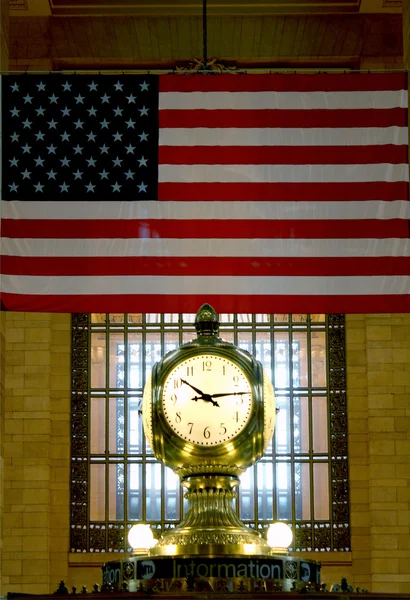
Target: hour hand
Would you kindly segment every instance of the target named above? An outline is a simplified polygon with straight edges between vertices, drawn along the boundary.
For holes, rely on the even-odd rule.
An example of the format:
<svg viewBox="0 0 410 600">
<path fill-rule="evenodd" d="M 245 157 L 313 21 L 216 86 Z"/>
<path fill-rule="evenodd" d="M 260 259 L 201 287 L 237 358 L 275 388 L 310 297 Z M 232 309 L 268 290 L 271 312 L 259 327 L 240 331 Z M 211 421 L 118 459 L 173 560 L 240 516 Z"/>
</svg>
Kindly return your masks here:
<svg viewBox="0 0 410 600">
<path fill-rule="evenodd" d="M 202 391 L 191 384 L 185 380 L 181 378 L 181 382 L 189 386 L 190 387 L 202 397 L 205 395 Z"/>
</svg>

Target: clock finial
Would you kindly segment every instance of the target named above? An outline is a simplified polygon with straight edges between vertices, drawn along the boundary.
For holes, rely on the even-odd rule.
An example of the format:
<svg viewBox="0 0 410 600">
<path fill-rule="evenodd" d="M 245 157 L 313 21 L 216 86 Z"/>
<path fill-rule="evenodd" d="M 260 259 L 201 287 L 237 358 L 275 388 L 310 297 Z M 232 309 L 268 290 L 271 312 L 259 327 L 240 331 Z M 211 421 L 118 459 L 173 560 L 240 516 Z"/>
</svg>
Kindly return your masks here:
<svg viewBox="0 0 410 600">
<path fill-rule="evenodd" d="M 196 315 L 195 322 L 195 326 L 198 336 L 212 336 L 218 334 L 219 326 L 219 316 L 218 314 L 211 305 L 206 303 L 201 306 Z"/>
</svg>

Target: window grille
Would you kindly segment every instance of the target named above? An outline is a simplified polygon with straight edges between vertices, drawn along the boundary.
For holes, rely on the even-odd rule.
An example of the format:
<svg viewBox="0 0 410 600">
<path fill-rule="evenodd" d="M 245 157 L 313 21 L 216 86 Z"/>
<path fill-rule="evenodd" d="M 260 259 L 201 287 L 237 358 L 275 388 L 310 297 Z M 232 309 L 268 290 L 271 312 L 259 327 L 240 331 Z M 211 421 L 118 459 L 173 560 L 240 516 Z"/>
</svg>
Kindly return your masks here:
<svg viewBox="0 0 410 600">
<path fill-rule="evenodd" d="M 148 522 L 158 534 L 177 525 L 187 507 L 178 479 L 170 469 L 157 462 L 144 438 L 141 415 L 141 399 L 146 376 L 163 354 L 196 337 L 193 314 L 81 314 L 72 315 L 71 552 L 128 552 L 127 531 L 138 521 Z M 345 315 L 271 314 L 221 314 L 220 319 L 220 336 L 253 354 L 260 361 L 273 380 L 278 410 L 274 438 L 262 459 L 242 476 L 236 506 L 239 517 L 251 527 L 263 530 L 273 521 L 284 520 L 294 531 L 293 551 L 348 551 L 350 547 L 348 489 L 345 340 Z"/>
</svg>

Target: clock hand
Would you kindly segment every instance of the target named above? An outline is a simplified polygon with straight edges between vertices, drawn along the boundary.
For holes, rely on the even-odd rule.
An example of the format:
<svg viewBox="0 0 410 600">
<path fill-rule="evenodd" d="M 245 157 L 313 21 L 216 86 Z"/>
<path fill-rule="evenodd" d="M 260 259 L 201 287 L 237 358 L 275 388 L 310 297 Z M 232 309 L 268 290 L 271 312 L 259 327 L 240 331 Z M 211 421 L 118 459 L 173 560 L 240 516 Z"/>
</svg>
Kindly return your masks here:
<svg viewBox="0 0 410 600">
<path fill-rule="evenodd" d="M 214 398 L 226 396 L 237 395 L 249 394 L 252 392 L 230 392 L 228 393 L 219 393 L 211 394 L 211 397 Z"/>
<path fill-rule="evenodd" d="M 185 380 L 181 378 L 182 383 L 183 383 L 189 386 L 190 387 L 202 397 L 204 394 L 201 390 L 197 388 Z"/>
<path fill-rule="evenodd" d="M 218 402 L 213 400 L 210 394 L 204 394 L 200 396 L 196 396 L 190 399 L 194 401 L 200 400 L 204 400 L 203 401 L 212 403 L 215 406 L 219 407 L 219 406 Z"/>
</svg>

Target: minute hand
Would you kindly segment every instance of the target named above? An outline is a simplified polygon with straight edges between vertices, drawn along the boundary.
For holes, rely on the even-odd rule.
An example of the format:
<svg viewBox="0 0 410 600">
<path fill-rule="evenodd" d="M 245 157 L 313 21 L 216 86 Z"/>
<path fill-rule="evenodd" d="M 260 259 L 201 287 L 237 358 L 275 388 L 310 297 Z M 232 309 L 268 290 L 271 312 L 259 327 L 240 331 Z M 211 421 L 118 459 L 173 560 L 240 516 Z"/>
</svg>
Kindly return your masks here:
<svg viewBox="0 0 410 600">
<path fill-rule="evenodd" d="M 219 393 L 211 394 L 212 399 L 213 398 L 227 396 L 238 395 L 249 394 L 252 392 L 247 391 L 245 392 L 237 392 Z"/>
</svg>

